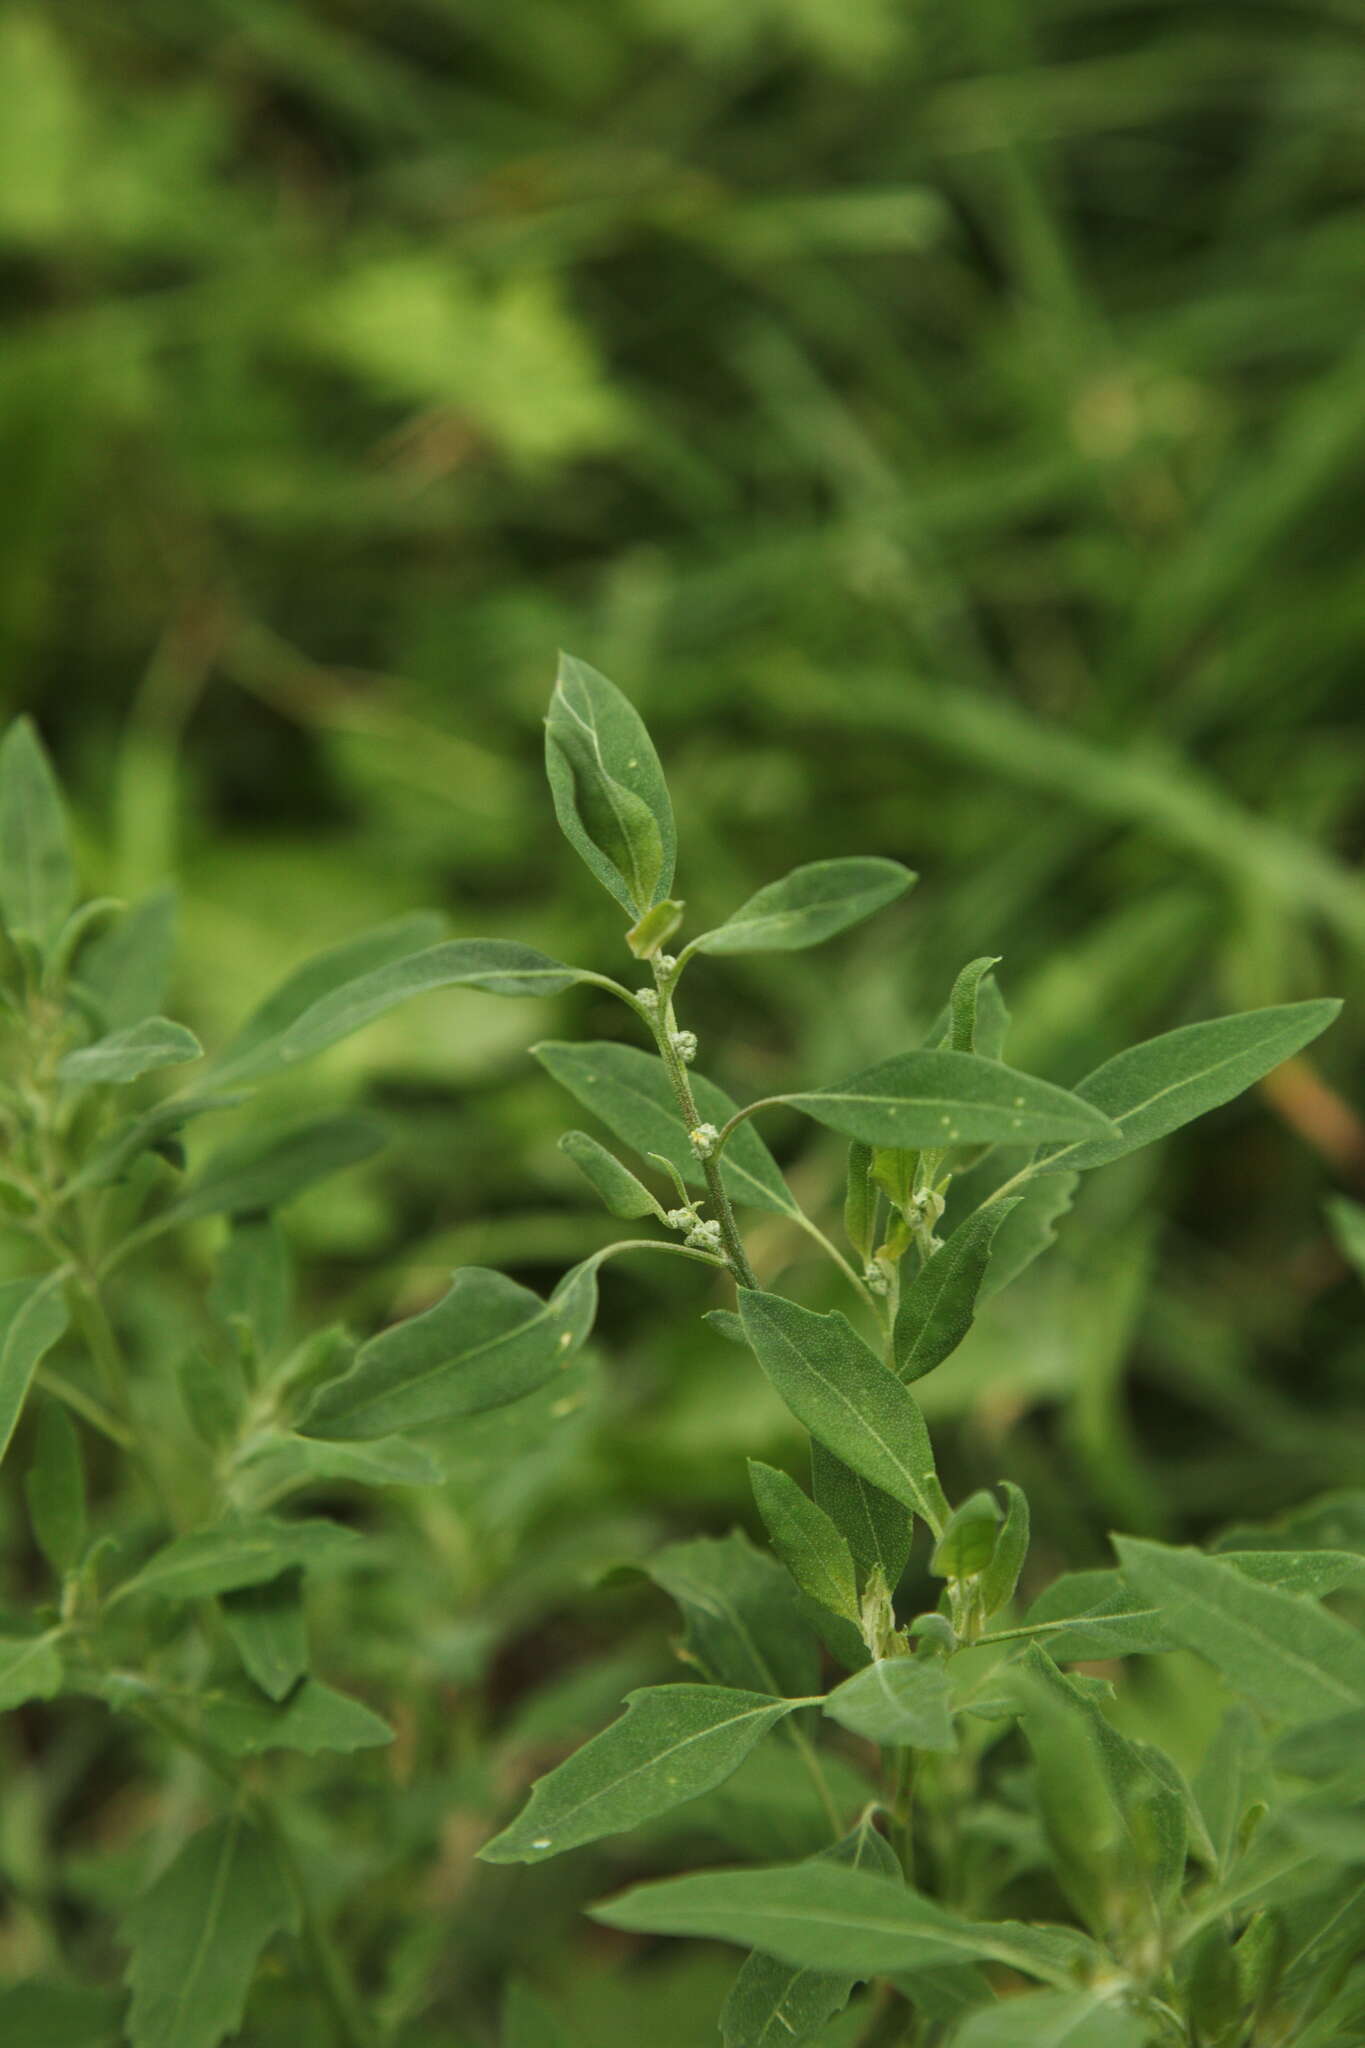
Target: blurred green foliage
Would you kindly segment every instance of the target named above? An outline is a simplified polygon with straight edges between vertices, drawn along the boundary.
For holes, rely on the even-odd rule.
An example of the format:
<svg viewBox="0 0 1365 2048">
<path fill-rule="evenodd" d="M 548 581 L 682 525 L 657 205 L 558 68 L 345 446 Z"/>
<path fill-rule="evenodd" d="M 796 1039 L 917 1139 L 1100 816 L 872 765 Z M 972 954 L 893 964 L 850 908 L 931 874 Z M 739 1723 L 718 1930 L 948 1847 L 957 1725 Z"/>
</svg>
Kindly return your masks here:
<svg viewBox="0 0 1365 2048">
<path fill-rule="evenodd" d="M 457 931 L 514 937 L 623 973 L 613 916 L 562 854 L 536 773 L 537 728 L 559 642 L 616 676 L 645 711 L 675 788 L 694 931 L 794 862 L 861 850 L 906 859 L 924 878 L 910 901 L 824 956 L 709 965 L 688 985 L 694 1023 L 728 1039 L 730 1092 L 766 1093 L 775 1074 L 836 1075 L 926 1028 L 964 958 L 999 952 L 1020 1064 L 1068 1082 L 1123 1043 L 1196 1015 L 1332 991 L 1355 1001 L 1307 1068 L 1088 1187 L 1055 1259 L 987 1316 L 926 1394 L 954 1497 L 1009 1472 L 1032 1492 L 1042 1560 L 1098 1561 L 1107 1525 L 1183 1537 L 1345 1482 L 1359 1466 L 1362 1341 L 1349 1281 L 1318 1217 L 1326 1191 L 1365 1185 L 1360 1099 L 1362 526 L 1365 8 L 1356 0 L 1034 0 L 519 0 L 11 0 L 0 9 L 0 713 L 34 710 L 74 792 L 89 882 L 131 896 L 179 873 L 185 962 L 179 1010 L 215 1045 L 299 956 L 381 917 L 434 903 Z M 698 1327 L 696 1278 L 612 1279 L 606 1368 L 585 1364 L 582 1412 L 537 1460 L 498 1469 L 495 1416 L 464 1436 L 470 1478 L 396 1527 L 403 1592 L 375 1590 L 367 1657 L 377 1682 L 462 1684 L 500 1653 L 492 1705 L 501 1717 L 635 1617 L 656 1672 L 664 1610 L 637 1589 L 585 1590 L 583 1575 L 660 1538 L 746 1517 L 744 1455 L 789 1455 L 782 1415 L 736 1352 Z M 566 1111 L 523 1053 L 533 1036 L 616 1035 L 617 1015 L 582 991 L 548 1006 L 432 997 L 276 1092 L 280 1111 L 363 1091 L 390 1119 L 386 1158 L 298 1206 L 293 1230 L 332 1309 L 369 1323 L 429 1300 L 456 1261 L 514 1262 L 532 1284 L 609 1234 L 555 1143 Z M 587 1964 L 564 1994 L 585 2038 L 692 2042 L 670 1957 L 622 2014 Z M 517 1958 L 494 1879 L 462 1918 L 446 1978 L 476 1985 Z M 804 1194 L 837 1202 L 841 1149 L 773 1120 L 772 1140 Z M 592 1671 L 551 1722 L 553 1737 L 607 1718 Z M 537 1872 L 551 1931 L 595 1877 Z M 395 2007 L 432 1964 L 413 1928 L 393 1957 Z M 420 1780 L 395 1854 L 431 1849 Z M 454 1900 L 469 1844 L 450 1839 L 432 1886 Z M 442 1604 L 449 1633 L 411 1648 L 407 1625 Z M 163 1287 L 143 1304 L 148 1344 L 172 1309 Z M 805 1254 L 774 1221 L 768 1270 Z M 1200 1714 L 1175 1680 L 1152 1714 Z"/>
</svg>

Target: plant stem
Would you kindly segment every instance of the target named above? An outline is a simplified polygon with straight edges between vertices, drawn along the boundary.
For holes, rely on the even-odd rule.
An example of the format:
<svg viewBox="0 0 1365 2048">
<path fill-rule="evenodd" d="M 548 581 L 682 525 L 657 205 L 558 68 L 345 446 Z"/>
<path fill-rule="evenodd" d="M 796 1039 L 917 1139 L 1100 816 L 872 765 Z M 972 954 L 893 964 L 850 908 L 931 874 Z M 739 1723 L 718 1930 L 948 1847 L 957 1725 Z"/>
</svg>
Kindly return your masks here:
<svg viewBox="0 0 1365 2048">
<path fill-rule="evenodd" d="M 655 1040 L 689 1134 L 701 1121 L 684 1062 L 672 1038 L 677 1028 L 668 979 L 656 965 L 654 970 L 659 989 L 659 1006 L 652 1020 Z M 719 1159 L 712 1155 L 700 1161 L 721 1232 L 731 1270 L 737 1281 L 746 1288 L 757 1289 L 758 1283 L 747 1258 L 720 1170 Z"/>
<path fill-rule="evenodd" d="M 252 1805 L 262 1827 L 269 1836 L 297 1904 L 305 1942 L 317 1971 L 317 1988 L 332 2018 L 336 2038 L 342 2048 L 376 2048 L 377 2036 L 366 2017 L 348 1967 L 320 1913 L 296 1853 L 277 1812 L 267 1799 L 258 1796 Z"/>
</svg>

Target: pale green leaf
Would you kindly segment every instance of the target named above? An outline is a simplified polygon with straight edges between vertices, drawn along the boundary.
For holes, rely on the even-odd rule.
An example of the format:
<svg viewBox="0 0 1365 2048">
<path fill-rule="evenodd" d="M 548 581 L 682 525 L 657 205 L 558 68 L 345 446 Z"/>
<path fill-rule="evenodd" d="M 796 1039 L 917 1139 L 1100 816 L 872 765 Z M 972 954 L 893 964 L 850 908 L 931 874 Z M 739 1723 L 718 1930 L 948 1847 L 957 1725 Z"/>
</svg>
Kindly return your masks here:
<svg viewBox="0 0 1365 2048">
<path fill-rule="evenodd" d="M 197 1704 L 195 1722 L 204 1739 L 233 1756 L 247 1757 L 285 1748 L 303 1753 L 344 1752 L 385 1745 L 393 1740 L 393 1729 L 367 1707 L 312 1678 L 305 1678 L 283 1702 L 270 1702 L 246 1691 L 205 1696 Z"/>
<path fill-rule="evenodd" d="M 1003 1200 L 980 1208 L 958 1225 L 938 1251 L 933 1253 L 903 1292 L 894 1327 L 893 1352 L 897 1376 L 906 1384 L 921 1378 L 945 1360 L 960 1345 L 973 1323 L 978 1293 L 985 1274 L 995 1232 L 1016 1204 L 1011 1200 Z"/>
<path fill-rule="evenodd" d="M 655 1152 L 671 1162 L 691 1188 L 705 1186 L 704 1172 L 692 1150 L 662 1061 L 638 1048 L 611 1043 L 542 1042 L 531 1051 L 550 1074 L 621 1139 L 644 1157 Z M 739 1125 L 721 1157 L 721 1175 L 732 1201 L 793 1216 L 800 1212 L 769 1150 L 750 1123 Z M 736 1111 L 734 1102 L 704 1077 L 693 1072 L 689 1077 L 699 1116 L 720 1129 Z"/>
<path fill-rule="evenodd" d="M 63 1677 L 62 1662 L 54 1633 L 21 1637 L 0 1636 L 0 1711 L 7 1711 L 32 1699 L 53 1697 L 59 1691 Z"/>
<path fill-rule="evenodd" d="M 531 1862 L 636 1825 L 707 1791 L 734 1771 L 762 1736 L 803 1702 L 714 1686 L 679 1684 L 651 1688 L 628 1695 L 626 1714 L 534 1785 L 528 1803 L 514 1822 L 479 1852 L 484 1861 Z"/>
<path fill-rule="evenodd" d="M 262 1080 L 286 1065 L 282 1053 L 283 1040 L 294 1024 L 325 998 L 373 972 L 429 946 L 440 937 L 445 921 L 434 913 L 414 913 L 334 946 L 307 960 L 259 1005 L 212 1065 L 213 1085 Z"/>
<path fill-rule="evenodd" d="M 45 751 L 31 720 L 23 716 L 10 726 L 0 747 L 0 920 L 11 933 L 28 937 L 42 949 L 49 947 L 76 899 L 76 879 L 62 797 Z"/>
<path fill-rule="evenodd" d="M 610 1214 L 624 1221 L 650 1214 L 661 1217 L 661 1206 L 652 1194 L 623 1163 L 587 1133 L 572 1130 L 560 1136 L 559 1146 L 596 1190 Z"/>
<path fill-rule="evenodd" d="M 95 999 L 107 1029 L 114 1033 L 159 1011 L 164 1001 L 175 949 L 177 902 L 174 890 L 164 887 L 131 906 L 118 920 L 83 946 L 78 957 L 78 979 Z"/>
<path fill-rule="evenodd" d="M 636 919 L 671 892 L 676 850 L 674 822 L 665 779 L 648 732 L 633 706 L 618 689 L 589 665 L 563 654 L 546 722 L 546 767 L 556 815 L 566 837 L 604 887 Z"/>
<path fill-rule="evenodd" d="M 914 884 L 915 875 L 896 861 L 870 857 L 825 860 L 800 866 L 780 880 L 761 888 L 721 925 L 692 941 L 688 950 L 716 955 L 750 952 L 799 950 L 819 943 L 894 901 Z"/>
<path fill-rule="evenodd" d="M 296 1568 L 264 1583 L 239 1588 L 220 1597 L 223 1622 L 251 1679 L 274 1701 L 284 1700 L 305 1672 L 308 1664 L 308 1638 L 302 1591 L 302 1572 Z"/>
<path fill-rule="evenodd" d="M 1292 1593 L 1251 1581 L 1222 1559 L 1135 1539 L 1115 1538 L 1124 1576 L 1161 1613 L 1162 1621 L 1176 1640 L 1215 1665 L 1235 1688 L 1274 1714 L 1295 1720 L 1324 1719 L 1365 1703 L 1365 1640 L 1343 1620 Z"/>
<path fill-rule="evenodd" d="M 79 1050 L 66 1054 L 57 1065 L 58 1080 L 74 1086 L 119 1085 L 130 1083 L 155 1070 L 201 1058 L 203 1049 L 192 1032 L 168 1019 L 154 1016 L 120 1029 Z"/>
<path fill-rule="evenodd" d="M 843 1462 L 937 1528 L 943 1520 L 942 1502 L 927 1428 L 915 1400 L 865 1345 L 841 1314 L 818 1315 L 776 1295 L 740 1289 L 740 1311 L 748 1341 L 780 1396 L 802 1424 Z"/>
<path fill-rule="evenodd" d="M 355 1564 L 364 1545 L 358 1532 L 320 1517 L 287 1522 L 264 1516 L 244 1517 L 175 1538 L 158 1550 L 139 1572 L 117 1589 L 115 1601 L 135 1595 L 175 1601 L 193 1600 L 267 1582 L 294 1567 L 331 1569 Z"/>
<path fill-rule="evenodd" d="M 934 1576 L 961 1580 L 975 1577 L 985 1571 L 993 1558 L 1002 1520 L 998 1502 L 990 1489 L 980 1489 L 955 1508 L 931 1556 L 929 1569 Z"/>
<path fill-rule="evenodd" d="M 968 2016 L 953 2037 L 953 2048 L 1145 2048 L 1165 2038 L 1153 2021 L 1136 2010 L 1125 1986 L 1117 1982 L 1099 1990 L 1036 1993 L 1006 1999 Z"/>
<path fill-rule="evenodd" d="M 825 1699 L 823 1712 L 854 1733 L 881 1745 L 943 1751 L 957 1746 L 951 1719 L 951 1691 L 947 1672 L 940 1659 L 906 1656 L 878 1659 L 837 1686 Z"/>
<path fill-rule="evenodd" d="M 580 973 L 523 944 L 508 941 L 477 939 L 442 943 L 405 958 L 392 961 L 322 997 L 291 1025 L 279 1041 L 279 1064 L 288 1066 L 312 1057 L 363 1028 L 411 998 L 439 990 L 468 988 L 509 997 L 556 995 L 583 978 Z"/>
<path fill-rule="evenodd" d="M 847 1541 L 820 1507 L 787 1474 L 758 1461 L 750 1460 L 747 1465 L 755 1499 L 774 1549 L 799 1588 L 821 1606 L 857 1625 L 859 1614 L 855 1568 Z"/>
<path fill-rule="evenodd" d="M 133 1952 L 126 1977 L 133 1997 L 128 2023 L 130 2048 L 212 2048 L 241 2024 L 260 1952 L 273 1935 L 296 1924 L 294 1899 L 269 1842 L 238 1813 L 213 1823 L 196 1834 L 123 1919 L 123 1938 Z"/>
<path fill-rule="evenodd" d="M 821 1859 L 787 1866 L 706 1872 L 641 1886 L 590 1909 L 605 1924 L 637 1932 L 695 1936 L 741 1944 L 799 1966 L 864 1977 L 967 1961 L 999 1961 L 1046 1982 L 1067 1984 L 1075 1961 L 1094 1952 L 1084 1938 L 1004 1921 L 981 1925 L 952 1913 L 890 1878 Z"/>
<path fill-rule="evenodd" d="M 1027 1144 L 1056 1139 L 1098 1140 L 1113 1135 L 1107 1116 L 1067 1091 L 977 1055 L 946 1049 L 923 1049 L 893 1057 L 828 1087 L 785 1094 L 777 1098 L 847 1136 L 878 1147 L 933 1147 L 996 1142 Z"/>
<path fill-rule="evenodd" d="M 250 1212 L 277 1207 L 295 1198 L 318 1180 L 373 1156 L 387 1140 L 384 1128 L 371 1119 L 350 1115 L 337 1115 L 304 1121 L 283 1131 L 271 1128 L 251 1131 L 223 1146 L 192 1174 L 181 1193 L 157 1219 L 158 1227 L 175 1227 L 211 1214 Z"/>
<path fill-rule="evenodd" d="M 320 1390 L 306 1414 L 302 1434 L 328 1438 L 367 1438 L 399 1433 L 511 1403 L 546 1383 L 570 1360 L 590 1331 L 597 1306 L 596 1264 L 591 1258 L 570 1270 L 547 1301 L 498 1272 L 478 1267 L 458 1269 L 447 1292 L 434 1307 L 391 1328 L 362 1347 L 349 1374 Z"/>
<path fill-rule="evenodd" d="M 1321 999 L 1248 1012 L 1178 1028 L 1117 1055 L 1079 1083 L 1074 1094 L 1112 1119 L 1117 1134 L 1063 1146 L 1040 1165 L 1084 1170 L 1104 1164 L 1156 1140 L 1238 1095 L 1316 1038 L 1334 1021 L 1342 1005 L 1334 999 Z"/>
<path fill-rule="evenodd" d="M 86 1497 L 79 1439 L 67 1411 L 57 1400 L 50 1400 L 42 1407 L 34 1437 L 33 1457 L 25 1477 L 25 1492 L 36 1541 L 58 1579 L 64 1578 L 79 1561 L 86 1547 Z"/>
<path fill-rule="evenodd" d="M 64 1334 L 70 1316 L 56 1275 L 36 1280 L 18 1280 L 0 1284 L 0 1461 L 7 1451 L 35 1373 L 43 1358 Z"/>
</svg>

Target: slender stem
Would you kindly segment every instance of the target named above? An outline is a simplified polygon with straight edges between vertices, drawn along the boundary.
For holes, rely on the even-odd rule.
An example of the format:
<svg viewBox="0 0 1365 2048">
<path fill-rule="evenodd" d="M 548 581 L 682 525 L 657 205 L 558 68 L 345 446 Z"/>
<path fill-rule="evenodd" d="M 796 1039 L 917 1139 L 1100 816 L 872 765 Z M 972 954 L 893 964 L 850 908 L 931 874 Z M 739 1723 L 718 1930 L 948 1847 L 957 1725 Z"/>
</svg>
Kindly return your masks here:
<svg viewBox="0 0 1365 2048">
<path fill-rule="evenodd" d="M 333 2021 L 336 2037 L 342 2048 L 375 2048 L 378 2037 L 370 2025 L 344 1958 L 320 1912 L 294 1848 L 273 1805 L 259 1796 L 253 1803 L 258 1820 L 270 1838 L 298 1906 L 305 1942 L 317 1970 L 317 1987 Z"/>
<path fill-rule="evenodd" d="M 843 1818 L 832 1795 L 815 1746 L 807 1735 L 793 1722 L 788 1722 L 788 1732 L 814 1785 L 831 1828 L 834 1841 L 840 1840 L 844 1831 Z"/>
<path fill-rule="evenodd" d="M 672 1034 L 677 1029 L 667 977 L 661 975 L 656 965 L 655 971 L 660 987 L 658 1006 L 650 1020 L 657 1046 L 675 1093 L 686 1130 L 690 1133 L 701 1121 L 684 1061 L 675 1046 Z M 725 1246 L 728 1262 L 736 1279 L 746 1288 L 755 1289 L 758 1285 L 740 1236 L 728 1194 L 720 1172 L 719 1162 L 714 1152 L 700 1162 Z"/>
<path fill-rule="evenodd" d="M 979 1636 L 970 1647 L 977 1648 L 1011 1640 L 1043 1634 L 1056 1634 L 1069 1629 L 1085 1629 L 1087 1616 L 1078 1615 L 1070 1618 L 1029 1625 L 1024 1625 Z M 1118 1613 L 1107 1613 L 1088 1617 L 1097 1627 L 1120 1621 L 1151 1619 L 1157 1610 L 1149 1608 Z"/>
<path fill-rule="evenodd" d="M 620 1253 L 641 1250 L 665 1253 L 683 1257 L 724 1271 L 729 1269 L 728 1262 L 723 1256 L 705 1251 L 699 1248 L 664 1240 L 645 1239 L 615 1241 L 594 1255 L 599 1263 Z"/>
<path fill-rule="evenodd" d="M 819 1245 L 841 1270 L 853 1288 L 880 1319 L 879 1302 L 857 1272 L 836 1246 L 803 1211 L 792 1219 Z"/>
<path fill-rule="evenodd" d="M 100 1433 L 126 1451 L 135 1449 L 135 1435 L 99 1402 L 49 1367 L 39 1367 L 37 1379 L 39 1385 L 62 1402 Z"/>
</svg>

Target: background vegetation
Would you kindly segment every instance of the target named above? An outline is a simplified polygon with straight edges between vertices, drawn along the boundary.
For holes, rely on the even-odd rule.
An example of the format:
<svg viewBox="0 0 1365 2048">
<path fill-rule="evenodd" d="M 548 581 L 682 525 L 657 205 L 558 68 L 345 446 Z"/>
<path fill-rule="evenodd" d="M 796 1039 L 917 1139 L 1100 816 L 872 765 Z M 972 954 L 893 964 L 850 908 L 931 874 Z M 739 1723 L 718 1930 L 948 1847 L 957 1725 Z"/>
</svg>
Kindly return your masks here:
<svg viewBox="0 0 1365 2048">
<path fill-rule="evenodd" d="M 1362 1425 L 1357 1297 L 1321 1220 L 1324 1195 L 1365 1186 L 1365 1135 L 1354 1111 L 1362 1012 L 1361 531 L 1365 10 L 1355 0 L 905 3 L 901 0 L 202 0 L 50 1 L 1 9 L 0 711 L 33 710 L 75 796 L 88 884 L 128 897 L 179 875 L 182 1014 L 215 1045 L 298 957 L 385 915 L 435 905 L 457 933 L 513 936 L 622 973 L 616 921 L 560 845 L 539 776 L 539 724 L 560 643 L 630 690 L 665 756 L 687 857 L 678 888 L 705 923 L 796 861 L 865 850 L 908 860 L 920 888 L 834 955 L 718 964 L 689 983 L 690 1016 L 738 1095 L 850 1069 L 927 1026 L 964 958 L 1000 952 L 1019 1063 L 1066 1082 L 1129 1041 L 1199 1014 L 1336 992 L 1349 1009 L 1311 1064 L 1086 1187 L 1060 1248 L 924 1390 L 951 1495 L 1006 1475 L 1030 1488 L 1044 1565 L 1099 1561 L 1110 1525 L 1177 1539 L 1273 1512 L 1357 1477 Z M 322 1633 L 335 1675 L 401 1722 L 400 1758 L 365 1766 L 317 1831 L 403 2044 L 483 2043 L 509 1967 L 550 1984 L 585 2041 L 703 2042 L 731 1962 L 703 1951 L 647 1956 L 575 1917 L 621 1868 L 610 1847 L 528 1878 L 469 1868 L 495 1807 L 568 1736 L 606 1720 L 625 1684 L 668 1670 L 668 1609 L 632 1565 L 669 1537 L 751 1523 L 744 1454 L 784 1460 L 793 1440 L 752 1367 L 695 1321 L 705 1282 L 673 1270 L 612 1276 L 597 1358 L 535 1456 L 503 1457 L 495 1415 L 449 1445 L 450 1488 L 365 1507 L 385 1569 Z M 524 1053 L 533 1037 L 619 1034 L 618 1012 L 578 991 L 545 1006 L 436 997 L 274 1091 L 270 1115 L 361 1094 L 389 1119 L 389 1151 L 290 1211 L 311 1306 L 368 1327 L 431 1300 L 454 1263 L 496 1261 L 537 1287 L 608 1234 L 554 1143 L 573 1115 Z M 0 1857 L 12 1885 L 72 1921 L 140 1880 L 193 1801 L 193 1784 L 138 1776 L 129 1756 L 51 1742 L 41 1714 L 7 1727 Z M 177 1344 L 215 1241 L 208 1228 L 133 1309 L 147 1353 Z M 804 1193 L 835 1192 L 842 1152 L 792 1125 L 771 1138 Z M 21 1906 L 0 1923 L 0 1965 L 21 1975 L 52 1960 L 42 1912 Z M 1197 1689 L 1179 1659 L 1155 1668 L 1145 1712 L 1198 1726 Z M 300 2042 L 311 2019 L 283 2011 L 251 2038 Z M 17 1499 L 5 1524 L 16 1587 L 28 1569 Z M 774 1225 L 768 1274 L 805 1257 Z"/>
</svg>

